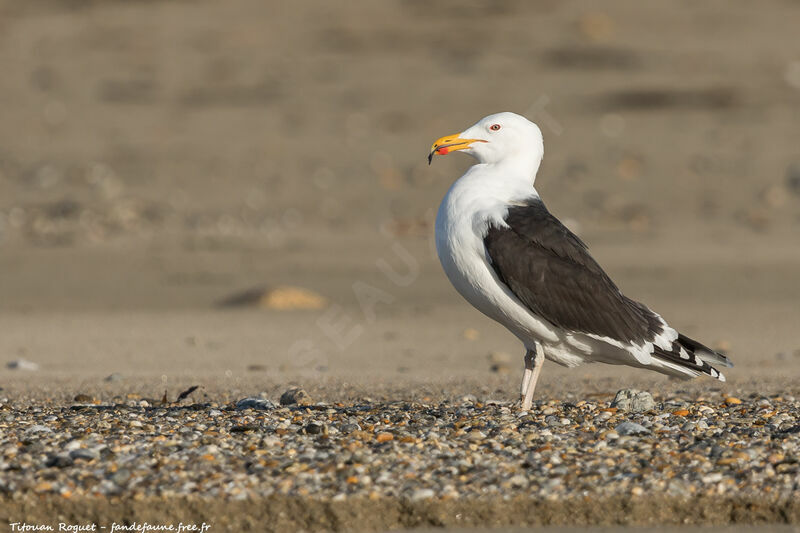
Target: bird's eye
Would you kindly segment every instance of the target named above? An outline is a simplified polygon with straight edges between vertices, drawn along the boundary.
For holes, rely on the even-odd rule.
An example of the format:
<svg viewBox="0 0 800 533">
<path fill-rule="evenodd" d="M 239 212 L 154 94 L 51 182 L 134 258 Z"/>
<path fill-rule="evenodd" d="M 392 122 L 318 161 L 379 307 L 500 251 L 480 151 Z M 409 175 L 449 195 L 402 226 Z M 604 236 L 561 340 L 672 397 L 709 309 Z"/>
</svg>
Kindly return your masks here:
<svg viewBox="0 0 800 533">
<path fill-rule="evenodd" d="M 501 126 L 498 124 L 492 124 L 494 125 L 490 126 L 490 130 L 495 131 L 497 131 L 501 129 Z"/>
</svg>

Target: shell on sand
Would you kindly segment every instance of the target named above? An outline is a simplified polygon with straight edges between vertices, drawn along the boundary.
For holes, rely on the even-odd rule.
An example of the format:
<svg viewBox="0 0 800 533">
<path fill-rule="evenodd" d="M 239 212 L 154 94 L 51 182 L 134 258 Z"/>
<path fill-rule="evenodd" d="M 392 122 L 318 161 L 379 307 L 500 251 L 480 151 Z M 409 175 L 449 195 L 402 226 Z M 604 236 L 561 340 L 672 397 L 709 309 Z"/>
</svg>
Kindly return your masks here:
<svg viewBox="0 0 800 533">
<path fill-rule="evenodd" d="M 281 286 L 270 289 L 257 288 L 234 294 L 218 303 L 220 307 L 257 307 L 275 310 L 315 310 L 324 308 L 327 304 L 327 299 L 315 292 L 301 287 L 291 286 Z"/>
<path fill-rule="evenodd" d="M 304 288 L 287 286 L 285 287 L 279 287 L 268 291 L 263 294 L 259 302 L 260 306 L 265 308 L 281 310 L 304 309 L 321 309 L 327 304 L 327 300 L 319 294 Z"/>
</svg>

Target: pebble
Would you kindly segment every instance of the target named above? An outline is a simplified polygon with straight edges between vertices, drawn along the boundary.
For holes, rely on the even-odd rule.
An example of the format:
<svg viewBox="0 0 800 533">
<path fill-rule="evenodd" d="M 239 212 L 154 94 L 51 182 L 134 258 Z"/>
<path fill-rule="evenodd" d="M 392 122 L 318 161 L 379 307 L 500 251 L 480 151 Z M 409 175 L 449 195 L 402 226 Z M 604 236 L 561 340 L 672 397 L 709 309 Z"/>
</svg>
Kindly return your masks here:
<svg viewBox="0 0 800 533">
<path fill-rule="evenodd" d="M 79 448 L 69 452 L 69 457 L 73 460 L 81 459 L 89 461 L 97 459 L 101 456 L 96 450 L 83 448 Z"/>
<path fill-rule="evenodd" d="M 528 480 L 526 476 L 522 475 L 515 475 L 510 478 L 508 482 L 510 486 L 518 488 L 523 488 L 528 486 Z"/>
<path fill-rule="evenodd" d="M 281 311 L 302 310 L 317 310 L 325 308 L 328 303 L 327 299 L 320 294 L 305 287 L 287 286 L 282 286 L 269 289 L 259 288 L 254 288 L 241 292 L 233 294 L 218 303 L 219 307 L 243 307 L 252 306 Z"/>
<path fill-rule="evenodd" d="M 621 410 L 628 411 L 635 413 L 642 413 L 654 409 L 656 405 L 651 394 L 647 392 L 633 389 L 623 389 L 618 391 L 610 407 L 615 407 Z"/>
<path fill-rule="evenodd" d="M 317 435 L 323 433 L 326 429 L 324 424 L 314 421 L 312 421 L 305 426 L 305 433 L 312 435 Z"/>
<path fill-rule="evenodd" d="M 376 434 L 376 441 L 379 442 L 385 442 L 392 441 L 394 437 L 391 433 L 383 432 Z"/>
<path fill-rule="evenodd" d="M 614 428 L 616 432 L 620 435 L 637 435 L 651 432 L 647 428 L 639 424 L 634 422 L 627 421 L 621 423 Z"/>
<path fill-rule="evenodd" d="M 436 494 L 432 489 L 425 488 L 427 489 L 419 489 L 413 492 L 411 497 L 411 501 L 416 501 L 429 499 L 433 498 Z"/>
<path fill-rule="evenodd" d="M 253 409 L 258 410 L 271 410 L 277 407 L 272 401 L 260 398 L 251 397 L 239 400 L 236 405 L 237 410 Z"/>
<path fill-rule="evenodd" d="M 280 398 L 280 405 L 284 406 L 287 405 L 310 405 L 313 403 L 309 394 L 303 389 L 299 387 L 292 387 L 285 391 Z"/>
<path fill-rule="evenodd" d="M 23 359 L 18 359 L 16 360 L 9 361 L 6 365 L 8 369 L 16 370 L 33 371 L 38 371 L 41 366 L 37 363 Z"/>
<path fill-rule="evenodd" d="M 345 434 L 349 434 L 361 430 L 361 428 L 358 424 L 350 423 L 346 423 L 348 424 L 344 424 L 340 427 L 340 431 Z"/>
<path fill-rule="evenodd" d="M 48 467 L 64 468 L 73 465 L 73 460 L 69 453 L 60 453 L 49 456 L 45 464 Z"/>
<path fill-rule="evenodd" d="M 53 430 L 49 427 L 41 424 L 37 424 L 31 426 L 27 428 L 25 432 L 29 434 L 34 433 L 53 433 Z"/>
</svg>

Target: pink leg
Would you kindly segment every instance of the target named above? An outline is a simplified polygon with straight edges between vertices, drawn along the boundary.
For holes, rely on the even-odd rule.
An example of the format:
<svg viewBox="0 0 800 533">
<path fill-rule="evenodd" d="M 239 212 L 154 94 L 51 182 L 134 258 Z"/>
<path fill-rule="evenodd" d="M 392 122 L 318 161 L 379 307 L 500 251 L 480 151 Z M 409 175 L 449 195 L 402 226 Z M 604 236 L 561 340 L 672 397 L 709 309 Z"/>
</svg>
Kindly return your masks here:
<svg viewBox="0 0 800 533">
<path fill-rule="evenodd" d="M 543 354 L 537 352 L 536 347 L 532 350 L 527 350 L 525 357 L 525 369 L 521 389 L 522 402 L 521 409 L 526 411 L 531 409 L 533 395 L 544 360 Z"/>
</svg>

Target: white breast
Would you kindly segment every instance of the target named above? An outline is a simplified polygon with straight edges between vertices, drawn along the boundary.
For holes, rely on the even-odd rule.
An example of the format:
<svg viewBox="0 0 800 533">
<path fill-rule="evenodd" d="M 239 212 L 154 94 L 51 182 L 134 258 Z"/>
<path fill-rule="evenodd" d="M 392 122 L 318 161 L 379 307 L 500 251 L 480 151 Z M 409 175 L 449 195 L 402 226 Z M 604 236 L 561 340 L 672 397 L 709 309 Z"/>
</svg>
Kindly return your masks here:
<svg viewBox="0 0 800 533">
<path fill-rule="evenodd" d="M 486 315 L 504 325 L 526 345 L 531 347 L 534 341 L 559 342 L 559 337 L 550 325 L 540 320 L 523 305 L 497 277 L 489 262 L 483 240 L 490 224 L 505 225 L 503 219 L 507 213 L 507 205 L 515 199 L 528 198 L 537 193 L 531 184 L 520 185 L 510 190 L 508 182 L 493 183 L 486 165 L 475 165 L 450 188 L 439 207 L 436 220 L 435 231 L 437 252 L 445 273 L 458 292 L 471 304 Z"/>
</svg>

